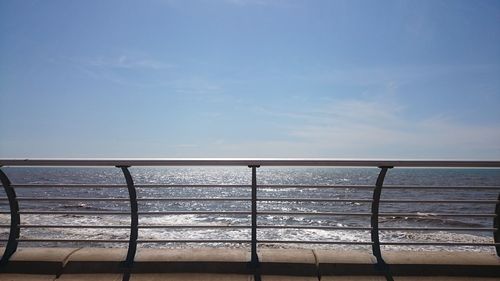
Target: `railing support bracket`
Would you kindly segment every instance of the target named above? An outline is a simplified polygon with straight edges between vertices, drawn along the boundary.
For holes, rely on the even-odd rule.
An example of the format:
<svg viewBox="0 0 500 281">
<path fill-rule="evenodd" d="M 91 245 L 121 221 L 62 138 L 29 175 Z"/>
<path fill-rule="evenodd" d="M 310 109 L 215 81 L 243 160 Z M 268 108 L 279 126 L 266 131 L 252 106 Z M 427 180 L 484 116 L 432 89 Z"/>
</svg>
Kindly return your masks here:
<svg viewBox="0 0 500 281">
<path fill-rule="evenodd" d="M 499 192 L 498 199 L 495 209 L 495 213 L 496 215 L 494 219 L 494 226 L 495 230 L 493 234 L 495 243 L 500 243 L 500 194 Z M 495 246 L 497 255 L 498 256 L 500 257 L 500 245 L 496 244 L 498 245 Z"/>
<path fill-rule="evenodd" d="M 255 281 L 260 281 L 261 279 L 259 267 L 259 260 L 257 250 L 257 207 L 257 178 L 256 169 L 260 167 L 259 165 L 249 165 L 248 167 L 252 169 L 252 175 L 251 198 L 251 257 L 250 266 L 253 272 Z"/>
<path fill-rule="evenodd" d="M 372 251 L 377 260 L 376 268 L 384 274 L 387 281 L 393 281 L 393 279 L 388 266 L 384 260 L 382 256 L 380 247 L 379 228 L 378 224 L 379 214 L 379 210 L 381 193 L 385 177 L 389 169 L 393 168 L 393 166 L 380 166 L 380 170 L 373 193 L 373 199 L 371 211 L 372 211 L 371 220 L 371 229 Z"/>
<path fill-rule="evenodd" d="M 126 182 L 128 190 L 130 202 L 131 214 L 130 236 L 129 241 L 129 245 L 127 255 L 123 265 L 125 270 L 122 281 L 127 281 L 130 279 L 131 269 L 133 265 L 136 252 L 137 248 L 138 230 L 138 207 L 136 189 L 131 175 L 129 169 L 128 171 L 129 166 L 115 166 L 121 169 L 124 175 Z"/>
<path fill-rule="evenodd" d="M 20 229 L 19 227 L 20 223 L 19 206 L 14 188 L 13 188 L 9 179 L 5 173 L 0 169 L 0 180 L 4 188 L 6 194 L 8 198 L 10 210 L 10 224 L 9 237 L 2 257 L 0 261 L 0 268 L 7 264 L 11 256 L 16 252 L 18 244 L 18 239 L 20 235 Z"/>
</svg>

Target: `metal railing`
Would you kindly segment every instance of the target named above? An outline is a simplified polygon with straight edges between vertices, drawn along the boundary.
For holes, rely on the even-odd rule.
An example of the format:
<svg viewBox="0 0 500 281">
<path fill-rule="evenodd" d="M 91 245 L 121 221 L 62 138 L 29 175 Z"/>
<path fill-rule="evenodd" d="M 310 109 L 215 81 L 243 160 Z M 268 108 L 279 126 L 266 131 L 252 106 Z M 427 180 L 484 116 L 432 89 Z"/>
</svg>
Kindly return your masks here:
<svg viewBox="0 0 500 281">
<path fill-rule="evenodd" d="M 396 167 L 459 168 L 500 168 L 500 161 L 462 161 L 364 160 L 308 159 L 0 159 L 0 167 L 116 167 L 120 169 L 125 179 L 125 184 L 16 184 L 11 182 L 6 174 L 0 168 L 0 179 L 7 197 L 0 200 L 8 201 L 10 211 L 1 213 L 10 215 L 10 225 L 0 225 L 0 227 L 9 228 L 9 238 L 3 241 L 7 243 L 0 264 L 4 265 L 15 252 L 19 242 L 77 242 L 100 243 L 128 243 L 128 250 L 124 266 L 130 273 L 138 243 L 250 243 L 251 259 L 248 263 L 258 278 L 259 259 L 257 249 L 259 244 L 273 243 L 316 244 L 334 245 L 338 244 L 371 246 L 373 254 L 376 258 L 378 267 L 388 280 L 392 280 L 389 269 L 382 256 L 381 245 L 411 245 L 495 247 L 498 256 L 500 253 L 500 194 L 495 198 L 487 199 L 437 200 L 401 199 L 381 199 L 382 190 L 389 192 L 396 190 L 455 190 L 466 189 L 500 191 L 500 184 L 492 186 L 440 186 L 398 185 L 384 186 L 384 180 L 389 170 Z M 234 189 L 245 188 L 250 190 L 249 197 L 221 197 L 209 198 L 187 197 L 137 197 L 137 186 L 129 170 L 130 166 L 242 166 L 251 168 L 251 182 L 243 185 L 183 184 L 141 184 L 140 188 L 225 188 Z M 380 205 L 392 203 L 419 204 L 494 204 L 495 208 L 489 213 L 435 213 L 439 217 L 491 218 L 493 227 L 382 227 L 378 225 L 381 217 L 420 217 L 420 213 L 380 212 Z M 257 169 L 270 166 L 293 167 L 375 167 L 380 169 L 376 181 L 371 185 L 259 185 Z M 493 233 L 493 243 L 464 242 L 402 242 L 380 241 L 380 231 L 476 231 Z M 370 233 L 369 240 L 365 241 L 307 240 L 279 240 L 259 239 L 257 229 L 279 229 L 365 231 Z M 251 231 L 250 239 L 139 239 L 139 229 L 161 229 L 247 229 Z M 20 238 L 21 229 L 47 228 L 130 229 L 129 239 L 98 239 Z M 23 210 L 18 206 L 21 201 L 35 202 L 80 201 L 129 202 L 130 211 L 43 211 Z M 139 223 L 139 216 L 157 216 L 159 215 L 180 215 L 245 216 L 249 218 L 250 225 L 213 225 L 209 224 L 187 225 L 155 225 Z M 130 216 L 130 225 L 34 224 L 23 223 L 21 215 L 119 215 Z M 97 188 L 127 188 L 128 198 L 68 197 L 52 197 L 46 198 L 23 196 L 16 196 L 16 190 L 31 188 L 54 188 L 52 187 L 74 189 Z M 353 188 L 371 191 L 372 198 L 290 198 L 258 197 L 258 191 L 266 188 L 307 190 L 308 189 L 346 189 Z M 211 201 L 216 202 L 249 202 L 250 210 L 201 211 L 197 210 L 163 211 L 139 211 L 137 203 L 150 201 L 167 202 Z M 258 217 L 267 216 L 322 216 L 365 217 L 370 219 L 370 226 L 293 225 L 283 224 L 258 224 Z M 295 211 L 258 210 L 258 206 L 264 202 L 283 202 L 350 203 L 371 204 L 371 212 Z"/>
</svg>

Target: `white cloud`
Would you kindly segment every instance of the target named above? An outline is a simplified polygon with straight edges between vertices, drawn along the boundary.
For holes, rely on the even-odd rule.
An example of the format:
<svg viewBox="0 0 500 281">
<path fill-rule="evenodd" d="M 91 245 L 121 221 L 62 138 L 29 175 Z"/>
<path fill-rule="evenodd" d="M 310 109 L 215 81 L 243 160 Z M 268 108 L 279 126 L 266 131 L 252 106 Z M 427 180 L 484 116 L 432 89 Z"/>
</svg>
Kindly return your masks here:
<svg viewBox="0 0 500 281">
<path fill-rule="evenodd" d="M 385 158 L 452 158 L 475 159 L 500 159 L 500 126 L 483 126 L 476 124 L 465 124 L 452 119 L 439 116 L 435 116 L 415 121 L 408 120 L 405 116 L 403 107 L 394 103 L 390 104 L 369 100 L 344 100 L 325 105 L 321 108 L 313 112 L 281 112 L 268 110 L 267 114 L 271 116 L 279 116 L 293 120 L 284 123 L 295 125 L 285 128 L 291 140 L 286 144 L 281 144 L 275 149 L 268 152 L 279 152 L 281 147 L 288 149 L 293 147 L 292 154 L 298 151 L 301 155 L 307 147 L 310 157 Z"/>
<path fill-rule="evenodd" d="M 431 146 L 433 144 L 441 145 L 462 150 L 477 149 L 491 150 L 491 152 L 500 151 L 500 126 L 491 126 L 464 124 L 458 123 L 452 119 L 440 116 L 436 116 L 422 121 L 415 125 L 422 134 L 421 138 L 418 140 L 418 144 Z"/>
<path fill-rule="evenodd" d="M 124 52 L 123 54 L 111 56 L 88 57 L 84 58 L 80 57 L 74 58 L 62 57 L 56 58 L 52 58 L 50 62 L 57 63 L 69 64 L 92 79 L 107 81 L 112 83 L 134 87 L 148 88 L 150 87 L 165 86 L 169 82 L 158 78 L 164 76 L 165 73 L 169 73 L 177 67 L 175 64 L 169 63 L 156 59 L 154 59 L 147 55 L 128 52 Z"/>
</svg>

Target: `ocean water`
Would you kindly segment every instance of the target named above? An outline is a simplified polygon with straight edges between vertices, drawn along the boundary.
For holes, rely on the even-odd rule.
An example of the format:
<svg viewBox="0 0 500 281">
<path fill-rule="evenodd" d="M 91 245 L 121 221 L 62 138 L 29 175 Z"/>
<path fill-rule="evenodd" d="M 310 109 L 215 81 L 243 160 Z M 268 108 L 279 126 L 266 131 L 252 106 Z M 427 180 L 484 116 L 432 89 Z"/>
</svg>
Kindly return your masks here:
<svg viewBox="0 0 500 281">
<path fill-rule="evenodd" d="M 212 185 L 251 185 L 251 169 L 228 167 L 166 167 L 162 168 L 130 168 L 137 190 L 138 198 L 251 198 L 250 187 L 194 187 L 189 185 L 205 184 Z M 397 168 L 389 170 L 384 186 L 403 185 L 435 187 L 431 189 L 382 189 L 382 200 L 497 200 L 500 190 L 500 169 L 407 169 Z M 374 185 L 380 169 L 371 168 L 278 168 L 262 167 L 257 170 L 258 198 L 372 199 L 372 188 L 277 188 L 264 185 L 350 185 Z M 405 216 L 379 217 L 379 227 L 462 228 L 493 228 L 493 217 L 447 217 L 437 215 L 441 213 L 470 214 L 494 214 L 496 203 L 381 203 L 380 213 L 418 213 L 417 217 Z M 371 202 L 281 202 L 259 201 L 258 211 L 305 212 L 313 215 L 302 216 L 282 215 L 259 215 L 258 225 L 282 225 L 356 227 L 370 227 L 370 216 L 336 216 L 314 215 L 323 212 L 348 213 L 370 213 Z M 20 200 L 20 211 L 129 211 L 129 201 L 107 201 L 87 200 L 83 198 L 128 198 L 127 188 L 62 188 L 54 186 L 45 188 L 16 188 L 18 197 L 52 198 L 61 197 L 81 198 L 74 201 L 62 201 Z M 121 170 L 115 168 L 2 168 L 14 184 L 125 184 Z M 361 230 L 276 229 L 258 229 L 258 240 L 269 240 L 370 242 L 370 232 Z M 493 231 L 407 231 L 380 231 L 381 242 L 446 242 L 493 243 Z M 250 229 L 186 229 L 154 228 L 139 230 L 139 240 L 162 239 L 199 239 L 250 240 Z M 139 212 L 160 211 L 251 211 L 250 201 L 139 201 Z M 38 239 L 48 238 L 67 239 L 129 239 L 129 229 L 33 228 L 21 228 L 21 238 Z M 250 225 L 250 217 L 246 215 L 148 215 L 138 217 L 141 225 Z M 21 215 L 21 224 L 37 224 L 128 225 L 131 219 L 126 215 L 86 215 L 64 214 L 52 215 Z M 404 249 L 462 251 L 494 251 L 494 247 L 462 246 L 387 246 L 383 249 Z M 248 247 L 247 243 L 202 243 L 141 243 L 139 247 Z M 259 247 L 370 249 L 362 245 L 286 244 L 261 243 Z M 23 242 L 23 245 L 75 246 L 126 247 L 127 243 L 97 243 Z M 182 184 L 188 187 L 150 188 L 140 186 L 150 184 Z M 3 189 L 0 193 L 0 212 L 10 211 Z M 10 215 L 0 213 L 0 225 L 10 224 Z M 3 227 L 0 231 L 0 239 L 8 239 L 9 228 Z M 497 186 L 497 190 L 483 190 L 475 188 L 481 186 Z M 440 186 L 471 187 L 466 189 L 441 189 Z"/>
</svg>

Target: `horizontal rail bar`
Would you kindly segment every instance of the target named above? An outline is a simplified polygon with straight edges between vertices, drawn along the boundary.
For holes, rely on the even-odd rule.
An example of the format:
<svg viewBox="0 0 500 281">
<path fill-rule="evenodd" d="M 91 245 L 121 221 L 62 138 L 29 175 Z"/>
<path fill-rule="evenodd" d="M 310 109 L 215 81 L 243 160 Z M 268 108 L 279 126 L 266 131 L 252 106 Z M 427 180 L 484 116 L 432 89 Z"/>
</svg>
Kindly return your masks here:
<svg viewBox="0 0 500 281">
<path fill-rule="evenodd" d="M 15 188 L 125 188 L 128 186 L 121 184 L 13 184 L 12 186 Z M 137 184 L 137 188 L 251 188 L 251 185 L 240 185 L 218 184 L 208 185 L 210 184 Z M 317 189 L 326 188 L 373 188 L 373 186 L 367 185 L 258 185 L 257 188 L 280 188 L 284 189 L 295 188 L 319 188 Z"/>
<path fill-rule="evenodd" d="M 127 243 L 130 241 L 127 239 L 36 239 L 23 238 L 16 240 L 19 242 L 54 242 L 63 243 L 65 242 L 72 243 Z M 137 240 L 137 243 L 250 243 L 250 240 L 189 240 L 155 239 L 149 240 Z M 0 239 L 0 242 L 4 242 L 8 240 L 5 239 Z"/>
<path fill-rule="evenodd" d="M 102 228 L 123 229 L 130 229 L 130 225 L 70 225 L 58 224 L 60 225 L 46 224 L 35 225 L 27 224 L 23 224 L 18 226 L 21 228 L 87 228 L 98 229 Z"/>
<path fill-rule="evenodd" d="M 261 243 L 276 244 L 320 244 L 341 245 L 370 245 L 374 244 L 372 242 L 356 241 L 318 241 L 310 240 L 312 241 L 298 240 L 260 240 L 257 242 Z"/>
<path fill-rule="evenodd" d="M 137 188 L 251 188 L 251 185 L 239 184 L 137 184 Z"/>
<path fill-rule="evenodd" d="M 19 225 L 20 228 L 90 228 L 97 229 L 104 228 L 125 229 L 129 229 L 131 225 L 66 225 L 62 224 L 56 225 L 52 224 L 38 225 L 30 225 L 26 224 L 24 225 Z M 188 228 L 207 228 L 205 229 L 214 228 L 250 228 L 250 226 L 240 225 L 139 225 L 138 228 L 150 229 L 155 228 L 169 229 L 169 228 L 173 229 Z M 0 227 L 11 227 L 8 225 L 0 225 Z"/>
<path fill-rule="evenodd" d="M 81 243 L 127 243 L 130 241 L 127 239 L 36 239 L 26 238 L 22 238 L 17 240 L 19 242 L 59 242 L 71 242 L 76 243 L 74 242 Z"/>
<path fill-rule="evenodd" d="M 370 203 L 374 200 L 370 199 L 334 199 L 312 198 L 261 198 L 257 201 L 265 201 L 274 202 L 272 201 L 281 202 L 295 202 L 293 201 L 302 202 L 347 202 Z M 500 201 L 496 200 L 417 200 L 395 199 L 393 200 L 380 200 L 380 202 L 385 203 L 467 203 L 490 204 L 495 204 L 500 202 Z"/>
<path fill-rule="evenodd" d="M 223 228 L 228 229 L 226 228 L 242 229 L 246 229 L 250 230 L 251 226 L 249 224 L 248 226 L 244 225 L 141 225 L 143 226 L 139 226 L 139 228 L 150 229 L 154 229 L 158 228 L 165 229 L 179 229 L 183 228 L 196 229 L 212 229 Z"/>
<path fill-rule="evenodd" d="M 262 189 L 372 189 L 375 187 L 371 185 L 301 185 L 297 184 L 295 185 L 258 185 L 257 188 Z"/>
<path fill-rule="evenodd" d="M 334 244 L 357 245 L 370 245 L 373 243 L 369 242 L 344 241 L 314 241 L 292 240 L 289 241 L 285 240 L 259 240 L 258 243 L 278 243 L 311 244 Z M 138 243 L 250 243 L 250 240 L 179 240 L 161 239 L 156 240 L 138 240 Z"/>
<path fill-rule="evenodd" d="M 265 202 L 342 202 L 365 203 L 371 203 L 373 199 L 334 199 L 312 198 L 261 198 L 256 201 Z M 470 204 L 472 203 L 477 204 L 495 204 L 500 203 L 500 200 L 423 200 L 409 200 L 403 199 L 401 200 L 396 199 L 392 200 L 380 200 L 381 203 L 422 203 L 429 204 L 448 203 L 453 204 L 457 203 Z M 92 198 L 84 197 L 55 197 L 49 198 L 27 197 L 17 197 L 17 201 L 128 201 L 128 198 L 102 198 L 96 197 Z M 185 197 L 179 198 L 172 197 L 166 198 L 159 197 L 157 198 L 148 198 L 137 198 L 137 201 L 250 201 L 250 198 L 230 197 L 206 198 Z M 4 197 L 0 197 L 0 201 L 5 201 L 9 199 Z"/>
<path fill-rule="evenodd" d="M 249 201 L 252 199 L 248 198 L 228 197 L 208 198 L 177 198 L 173 197 L 169 198 L 163 198 L 159 197 L 161 198 L 138 198 L 137 201 Z"/>
<path fill-rule="evenodd" d="M 12 187 L 17 188 L 125 188 L 128 186 L 121 184 L 12 184 Z M 257 185 L 259 189 L 267 188 L 278 189 L 293 189 L 297 188 L 306 189 L 345 189 L 349 188 L 354 189 L 372 189 L 375 187 L 371 185 Z M 206 184 L 137 184 L 137 188 L 250 188 L 252 185 L 236 185 L 216 184 L 212 185 Z M 416 185 L 408 186 L 389 186 L 384 186 L 384 189 L 430 189 L 441 190 L 439 189 L 461 190 L 465 189 L 470 190 L 500 190 L 500 186 L 414 186 Z"/>
<path fill-rule="evenodd" d="M 456 228 L 450 227 L 428 227 L 424 228 L 414 227 L 379 227 L 380 232 L 381 231 L 462 231 L 487 232 L 496 231 L 499 229 L 495 228 L 462 228 L 454 227 Z"/>
<path fill-rule="evenodd" d="M 404 186 L 388 185 L 383 187 L 385 188 L 383 189 L 424 189 L 445 190 L 465 190 L 463 189 L 470 190 L 500 190 L 500 186 L 422 186 L 412 185 Z"/>
<path fill-rule="evenodd" d="M 256 201 L 265 202 L 316 202 L 365 202 L 367 203 L 372 202 L 372 199 L 333 199 L 313 198 L 260 198 Z"/>
<path fill-rule="evenodd" d="M 395 199 L 393 200 L 380 200 L 381 203 L 410 203 L 433 204 L 438 204 L 442 203 L 451 204 L 495 204 L 500 203 L 500 200 L 422 200 L 417 200 Z M 370 203 L 374 201 L 371 199 L 334 199 L 312 198 L 261 198 L 256 201 L 263 202 L 341 202 L 364 203 Z M 49 198 L 27 197 L 17 197 L 17 201 L 94 201 L 129 201 L 129 198 L 103 198 L 95 197 L 91 198 L 85 197 L 55 197 Z M 185 197 L 179 198 L 172 197 L 166 198 L 159 197 L 157 198 L 148 198 L 137 198 L 137 201 L 250 201 L 250 198 L 230 197 L 206 198 Z M 4 197 L 0 197 L 0 201 L 7 201 L 8 199 Z"/>
<path fill-rule="evenodd" d="M 18 188 L 97 188 L 125 188 L 128 186 L 121 184 L 13 184 L 12 186 L 17 189 Z"/>
<path fill-rule="evenodd" d="M 452 160 L 359 160 L 315 158 L 263 158 L 259 159 L 253 158 L 142 158 L 130 159 L 108 158 L 77 158 L 69 159 L 65 158 L 51 159 L 15 159 L 0 159 L 0 166 L 336 166 L 359 167 L 378 167 L 383 166 L 406 167 L 462 167 L 466 168 L 479 167 L 483 167 L 500 168 L 500 161 L 474 161 Z"/>
<path fill-rule="evenodd" d="M 369 203 L 373 201 L 372 199 L 334 199 L 312 198 L 261 198 L 256 201 L 265 202 L 344 202 L 365 203 Z M 494 204 L 500 203 L 500 200 L 417 200 L 395 199 L 393 200 L 380 200 L 381 203 L 430 203 L 459 203 Z M 59 197 L 49 198 L 27 197 L 17 197 L 17 201 L 128 201 L 128 198 L 83 198 Z M 216 198 L 174 198 L 176 197 L 164 198 L 161 197 L 157 198 L 138 198 L 137 201 L 250 201 L 250 198 L 227 197 L 223 198 L 222 197 Z M 7 201 L 8 199 L 4 197 L 0 197 L 0 201 Z"/>
<path fill-rule="evenodd" d="M 486 231 L 484 232 L 496 231 L 497 228 L 449 228 L 442 227 L 442 228 L 437 227 L 433 228 L 406 227 L 405 227 L 379 227 L 379 230 L 388 231 L 475 231 L 479 232 Z M 349 227 L 327 226 L 313 226 L 291 225 L 261 225 L 257 228 L 266 229 L 310 229 L 333 230 L 344 230 L 348 231 L 353 230 L 363 230 L 368 231 L 373 229 L 370 227 Z"/>
<path fill-rule="evenodd" d="M 187 214 L 198 215 L 249 215 L 252 213 L 249 211 L 160 211 L 156 212 L 140 212 L 137 214 L 142 215 L 183 215 Z"/>
<path fill-rule="evenodd" d="M 496 214 L 474 214 L 452 213 L 435 213 L 429 214 L 407 213 L 379 213 L 380 218 L 381 217 L 388 217 L 386 216 L 395 217 L 420 217 L 427 218 L 446 217 L 496 217 Z"/>
<path fill-rule="evenodd" d="M 371 213 L 348 213 L 328 212 L 289 212 L 269 211 L 260 211 L 256 214 L 259 215 L 284 215 L 311 216 L 371 216 Z"/>
<path fill-rule="evenodd" d="M 412 245 L 433 246 L 493 246 L 500 245 L 500 243 L 479 243 L 459 242 L 380 242 L 381 245 Z"/>
<path fill-rule="evenodd" d="M 139 215 L 182 215 L 186 214 L 201 215 L 212 215 L 216 214 L 225 215 L 248 215 L 252 213 L 248 211 L 160 211 L 156 212 L 154 211 L 152 212 L 138 212 Z M 30 215 L 34 214 L 47 215 L 67 214 L 68 215 L 130 215 L 130 212 L 110 211 L 49 211 L 20 211 L 19 214 L 22 215 Z M 10 212 L 0 212 L 0 214 L 10 214 Z"/>
<path fill-rule="evenodd" d="M 372 185 L 259 185 L 258 188 L 288 189 L 292 188 L 311 189 L 345 189 L 349 188 L 354 189 L 372 189 L 375 187 Z M 437 189 L 435 190 L 443 189 L 455 189 L 460 190 L 464 189 L 471 190 L 500 190 L 500 186 L 428 186 L 406 185 L 402 186 L 396 185 L 383 186 L 385 190 L 386 188 L 393 189 Z"/>
<path fill-rule="evenodd" d="M 129 243 L 128 239 L 19 239 L 16 241 L 21 242 L 38 242 L 36 243 L 45 242 L 67 242 L 76 243 L 74 242 L 81 243 Z"/>
<path fill-rule="evenodd" d="M 68 197 L 55 197 L 49 198 L 29 197 L 17 197 L 18 202 L 19 201 L 129 201 L 129 199 L 127 198 L 88 198 L 82 197 L 78 198 Z M 5 198 L 0 198 L 0 200 L 3 200 L 7 198 Z"/>
<path fill-rule="evenodd" d="M 57 197 L 49 198 L 27 197 L 17 197 L 17 201 L 128 201 L 131 199 L 125 198 L 88 198 L 82 197 L 78 198 L 70 197 Z M 230 197 L 222 198 L 223 197 L 215 198 L 174 198 L 176 197 L 170 198 L 163 198 L 137 198 L 137 201 L 249 201 L 251 198 L 241 198 L 233 197 L 235 198 Z M 2 197 L 0 200 L 8 200 Z"/>
<path fill-rule="evenodd" d="M 435 203 L 449 203 L 453 204 L 458 203 L 469 204 L 467 203 L 486 204 L 495 204 L 499 202 L 498 200 L 424 200 L 396 199 L 392 199 L 390 200 L 380 200 L 381 203 L 430 203 L 428 204 Z"/>
<path fill-rule="evenodd" d="M 248 215 L 252 213 L 249 211 L 155 211 L 150 212 L 139 212 L 138 215 L 182 215 L 186 214 L 201 215 L 212 215 L 216 214 L 225 215 Z M 430 215 L 414 213 L 380 213 L 379 216 L 384 217 L 427 217 L 431 218 L 440 217 L 496 217 L 496 214 L 473 214 L 451 213 L 434 213 Z M 260 211 L 257 215 L 270 215 L 303 216 L 371 216 L 371 213 L 350 213 L 328 212 L 290 212 L 268 211 Z M 128 212 L 112 211 L 20 211 L 19 214 L 24 215 L 38 214 L 42 215 L 61 214 L 86 215 L 128 215 Z M 2 211 L 0 214 L 10 214 L 10 212 Z"/>
<path fill-rule="evenodd" d="M 34 211 L 28 210 L 30 211 L 23 211 L 17 212 L 21 215 L 35 215 L 33 214 L 42 215 L 130 215 L 130 213 L 128 212 L 112 211 Z M 0 214 L 3 214 L 7 212 L 5 212 L 0 212 Z"/>
<path fill-rule="evenodd" d="M 479 243 L 457 242 L 380 242 L 381 245 L 422 245 L 429 246 L 495 246 L 500 245 L 500 243 Z M 22 238 L 16 240 L 19 242 L 50 242 L 95 243 L 128 243 L 128 239 L 34 239 Z M 259 243 L 302 244 L 319 244 L 352 245 L 371 245 L 373 242 L 343 241 L 315 241 L 293 240 L 258 240 Z M 164 239 L 154 239 L 149 240 L 137 240 L 138 243 L 250 243 L 250 240 L 199 240 L 186 240 Z M 0 239 L 1 242 L 6 242 L 8 239 Z"/>
<path fill-rule="evenodd" d="M 497 228 L 469 228 L 447 227 L 428 227 L 424 228 L 416 227 L 380 227 L 379 230 L 384 231 L 459 231 L 488 232 L 497 231 Z M 371 227 L 349 227 L 327 226 L 316 226 L 294 225 L 259 225 L 258 229 L 310 229 L 333 230 L 344 230 L 348 231 L 353 230 L 363 230 L 368 231 L 372 229 Z M 242 229 L 250 229 L 250 226 L 244 225 L 139 225 L 139 228 L 146 229 L 180 229 L 184 228 L 195 229 L 227 228 Z M 102 228 L 125 229 L 129 229 L 130 225 L 60 225 L 53 225 L 49 224 L 43 225 L 29 225 L 19 225 L 20 228 L 87 228 L 98 229 Z M 1 224 L 0 228 L 7 228 L 11 225 Z"/>
<path fill-rule="evenodd" d="M 365 230 L 367 231 L 373 229 L 370 227 L 347 227 L 327 226 L 313 226 L 293 225 L 259 225 L 258 228 L 261 229 L 311 229 L 332 230 Z"/>
<path fill-rule="evenodd" d="M 128 186 L 121 184 L 13 184 L 12 186 L 15 188 L 125 188 Z M 218 184 L 137 184 L 136 188 L 250 188 L 250 185 L 240 185 Z"/>
<path fill-rule="evenodd" d="M 250 240 L 209 240 L 211 239 L 205 240 L 185 240 L 165 239 L 152 239 L 150 240 L 137 240 L 137 243 L 249 243 L 252 241 Z"/>
</svg>

